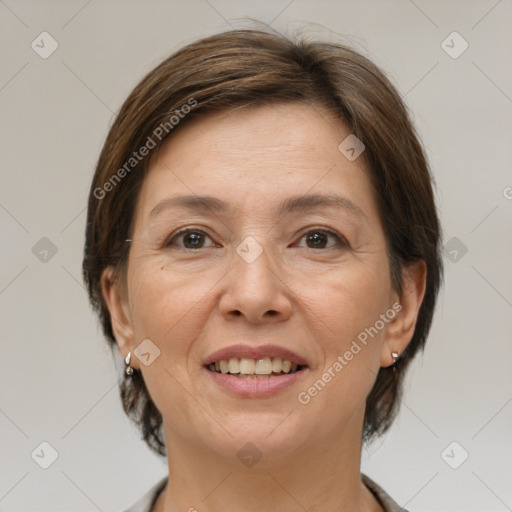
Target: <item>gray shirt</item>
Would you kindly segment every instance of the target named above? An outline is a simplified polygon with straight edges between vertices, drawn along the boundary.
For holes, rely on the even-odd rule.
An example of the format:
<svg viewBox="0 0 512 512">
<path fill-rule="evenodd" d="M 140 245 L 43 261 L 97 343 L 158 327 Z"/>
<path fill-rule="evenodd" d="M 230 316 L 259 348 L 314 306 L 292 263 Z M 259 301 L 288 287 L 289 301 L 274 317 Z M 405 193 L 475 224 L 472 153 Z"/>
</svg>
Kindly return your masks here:
<svg viewBox="0 0 512 512">
<path fill-rule="evenodd" d="M 121 512 L 150 512 L 159 495 L 163 490 L 167 483 L 168 477 L 164 477 L 152 487 L 134 504 L 130 507 Z M 372 480 L 364 474 L 361 474 L 362 481 L 372 493 L 383 508 L 385 512 L 407 512 L 404 508 L 400 507 L 385 491 Z"/>
</svg>

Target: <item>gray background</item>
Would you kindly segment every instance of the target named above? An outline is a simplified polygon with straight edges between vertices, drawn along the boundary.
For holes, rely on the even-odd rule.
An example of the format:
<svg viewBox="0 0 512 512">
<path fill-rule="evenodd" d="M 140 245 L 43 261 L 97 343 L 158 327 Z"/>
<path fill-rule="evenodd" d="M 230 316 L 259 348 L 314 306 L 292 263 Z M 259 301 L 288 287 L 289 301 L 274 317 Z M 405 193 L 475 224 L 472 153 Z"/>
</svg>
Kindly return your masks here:
<svg viewBox="0 0 512 512">
<path fill-rule="evenodd" d="M 446 245 L 446 281 L 425 355 L 417 360 L 408 378 L 400 415 L 391 433 L 364 451 L 363 470 L 383 486 L 402 506 L 415 511 L 512 511 L 510 426 L 512 417 L 511 354 L 512 277 L 510 270 L 512 187 L 511 164 L 511 34 L 512 4 L 510 0 L 452 1 L 401 0 L 373 1 L 293 1 L 237 2 L 230 0 L 149 1 L 26 1 L 0 0 L 1 66 L 0 72 L 1 144 L 0 224 L 2 229 L 0 290 L 1 326 L 0 383 L 0 510 L 5 511 L 116 511 L 134 501 L 166 472 L 166 463 L 150 453 L 122 413 L 116 386 L 123 364 L 112 358 L 90 309 L 80 276 L 87 191 L 102 142 L 124 98 L 143 75 L 182 44 L 227 28 L 245 26 L 236 19 L 251 15 L 283 31 L 314 23 L 310 31 L 325 36 L 325 27 L 348 38 L 387 71 L 413 112 L 435 174 Z M 58 49 L 45 60 L 30 47 L 33 40 L 47 51 L 51 47 L 44 30 L 58 42 Z M 38 465 L 50 461 L 52 451 L 39 445 L 44 440 L 58 452 L 58 459 L 46 470 Z M 449 55 L 462 49 L 463 40 L 446 37 L 456 30 L 470 46 L 456 59 Z M 462 460 L 466 450 L 470 457 L 455 470 Z"/>
</svg>

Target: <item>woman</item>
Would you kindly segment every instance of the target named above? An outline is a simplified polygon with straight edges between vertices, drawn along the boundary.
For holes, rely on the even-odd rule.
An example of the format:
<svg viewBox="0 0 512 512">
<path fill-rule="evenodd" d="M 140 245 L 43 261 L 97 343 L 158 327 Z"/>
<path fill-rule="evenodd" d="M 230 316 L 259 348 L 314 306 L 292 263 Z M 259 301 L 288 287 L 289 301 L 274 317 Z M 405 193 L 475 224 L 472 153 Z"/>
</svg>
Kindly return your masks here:
<svg viewBox="0 0 512 512">
<path fill-rule="evenodd" d="M 393 511 L 402 509 L 374 482 L 360 473 L 361 445 L 386 431 L 396 414 L 405 370 L 427 339 L 441 277 L 439 227 L 428 164 L 399 94 L 375 65 L 349 47 L 328 43 L 291 40 L 266 31 L 240 30 L 216 35 L 196 42 L 175 53 L 147 75 L 127 98 L 105 142 L 91 187 L 83 269 L 90 296 L 110 344 L 118 347 L 127 368 L 120 388 L 124 410 L 140 428 L 142 436 L 152 449 L 168 458 L 169 476 L 155 486 L 128 511 L 308 510 Z"/>
</svg>

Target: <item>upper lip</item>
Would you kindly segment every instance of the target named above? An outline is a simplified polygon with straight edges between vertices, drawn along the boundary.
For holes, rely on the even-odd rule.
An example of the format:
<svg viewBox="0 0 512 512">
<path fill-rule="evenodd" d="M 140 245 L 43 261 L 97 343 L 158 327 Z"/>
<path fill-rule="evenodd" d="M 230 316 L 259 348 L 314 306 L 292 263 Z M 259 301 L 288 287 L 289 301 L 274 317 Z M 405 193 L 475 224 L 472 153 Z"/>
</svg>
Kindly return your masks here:
<svg viewBox="0 0 512 512">
<path fill-rule="evenodd" d="M 204 366 L 207 366 L 212 363 L 222 360 L 228 360 L 231 358 L 244 358 L 260 359 L 266 357 L 275 358 L 279 357 L 285 360 L 287 360 L 298 365 L 307 365 L 305 359 L 292 351 L 283 347 L 269 344 L 257 346 L 251 345 L 238 344 L 236 345 L 232 345 L 216 351 L 209 355 L 204 361 Z"/>
</svg>

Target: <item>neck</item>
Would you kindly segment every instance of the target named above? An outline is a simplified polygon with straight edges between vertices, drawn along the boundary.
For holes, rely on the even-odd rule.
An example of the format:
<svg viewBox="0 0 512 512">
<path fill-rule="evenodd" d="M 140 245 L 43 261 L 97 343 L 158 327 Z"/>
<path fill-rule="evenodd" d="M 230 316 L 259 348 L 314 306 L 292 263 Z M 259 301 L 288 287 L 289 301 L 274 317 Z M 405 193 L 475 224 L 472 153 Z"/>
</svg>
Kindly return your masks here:
<svg viewBox="0 0 512 512">
<path fill-rule="evenodd" d="M 362 484 L 360 476 L 361 441 L 362 424 L 349 428 L 342 434 L 337 433 L 301 446 L 285 457 L 263 457 L 251 467 L 247 467 L 236 457 L 225 457 L 214 452 L 208 447 L 191 442 L 166 425 L 165 433 L 169 456 L 169 481 L 152 512 L 168 512 L 187 511 L 216 512 L 276 510 L 287 512 L 308 511 L 383 512 L 381 507 L 368 489 Z"/>
</svg>

